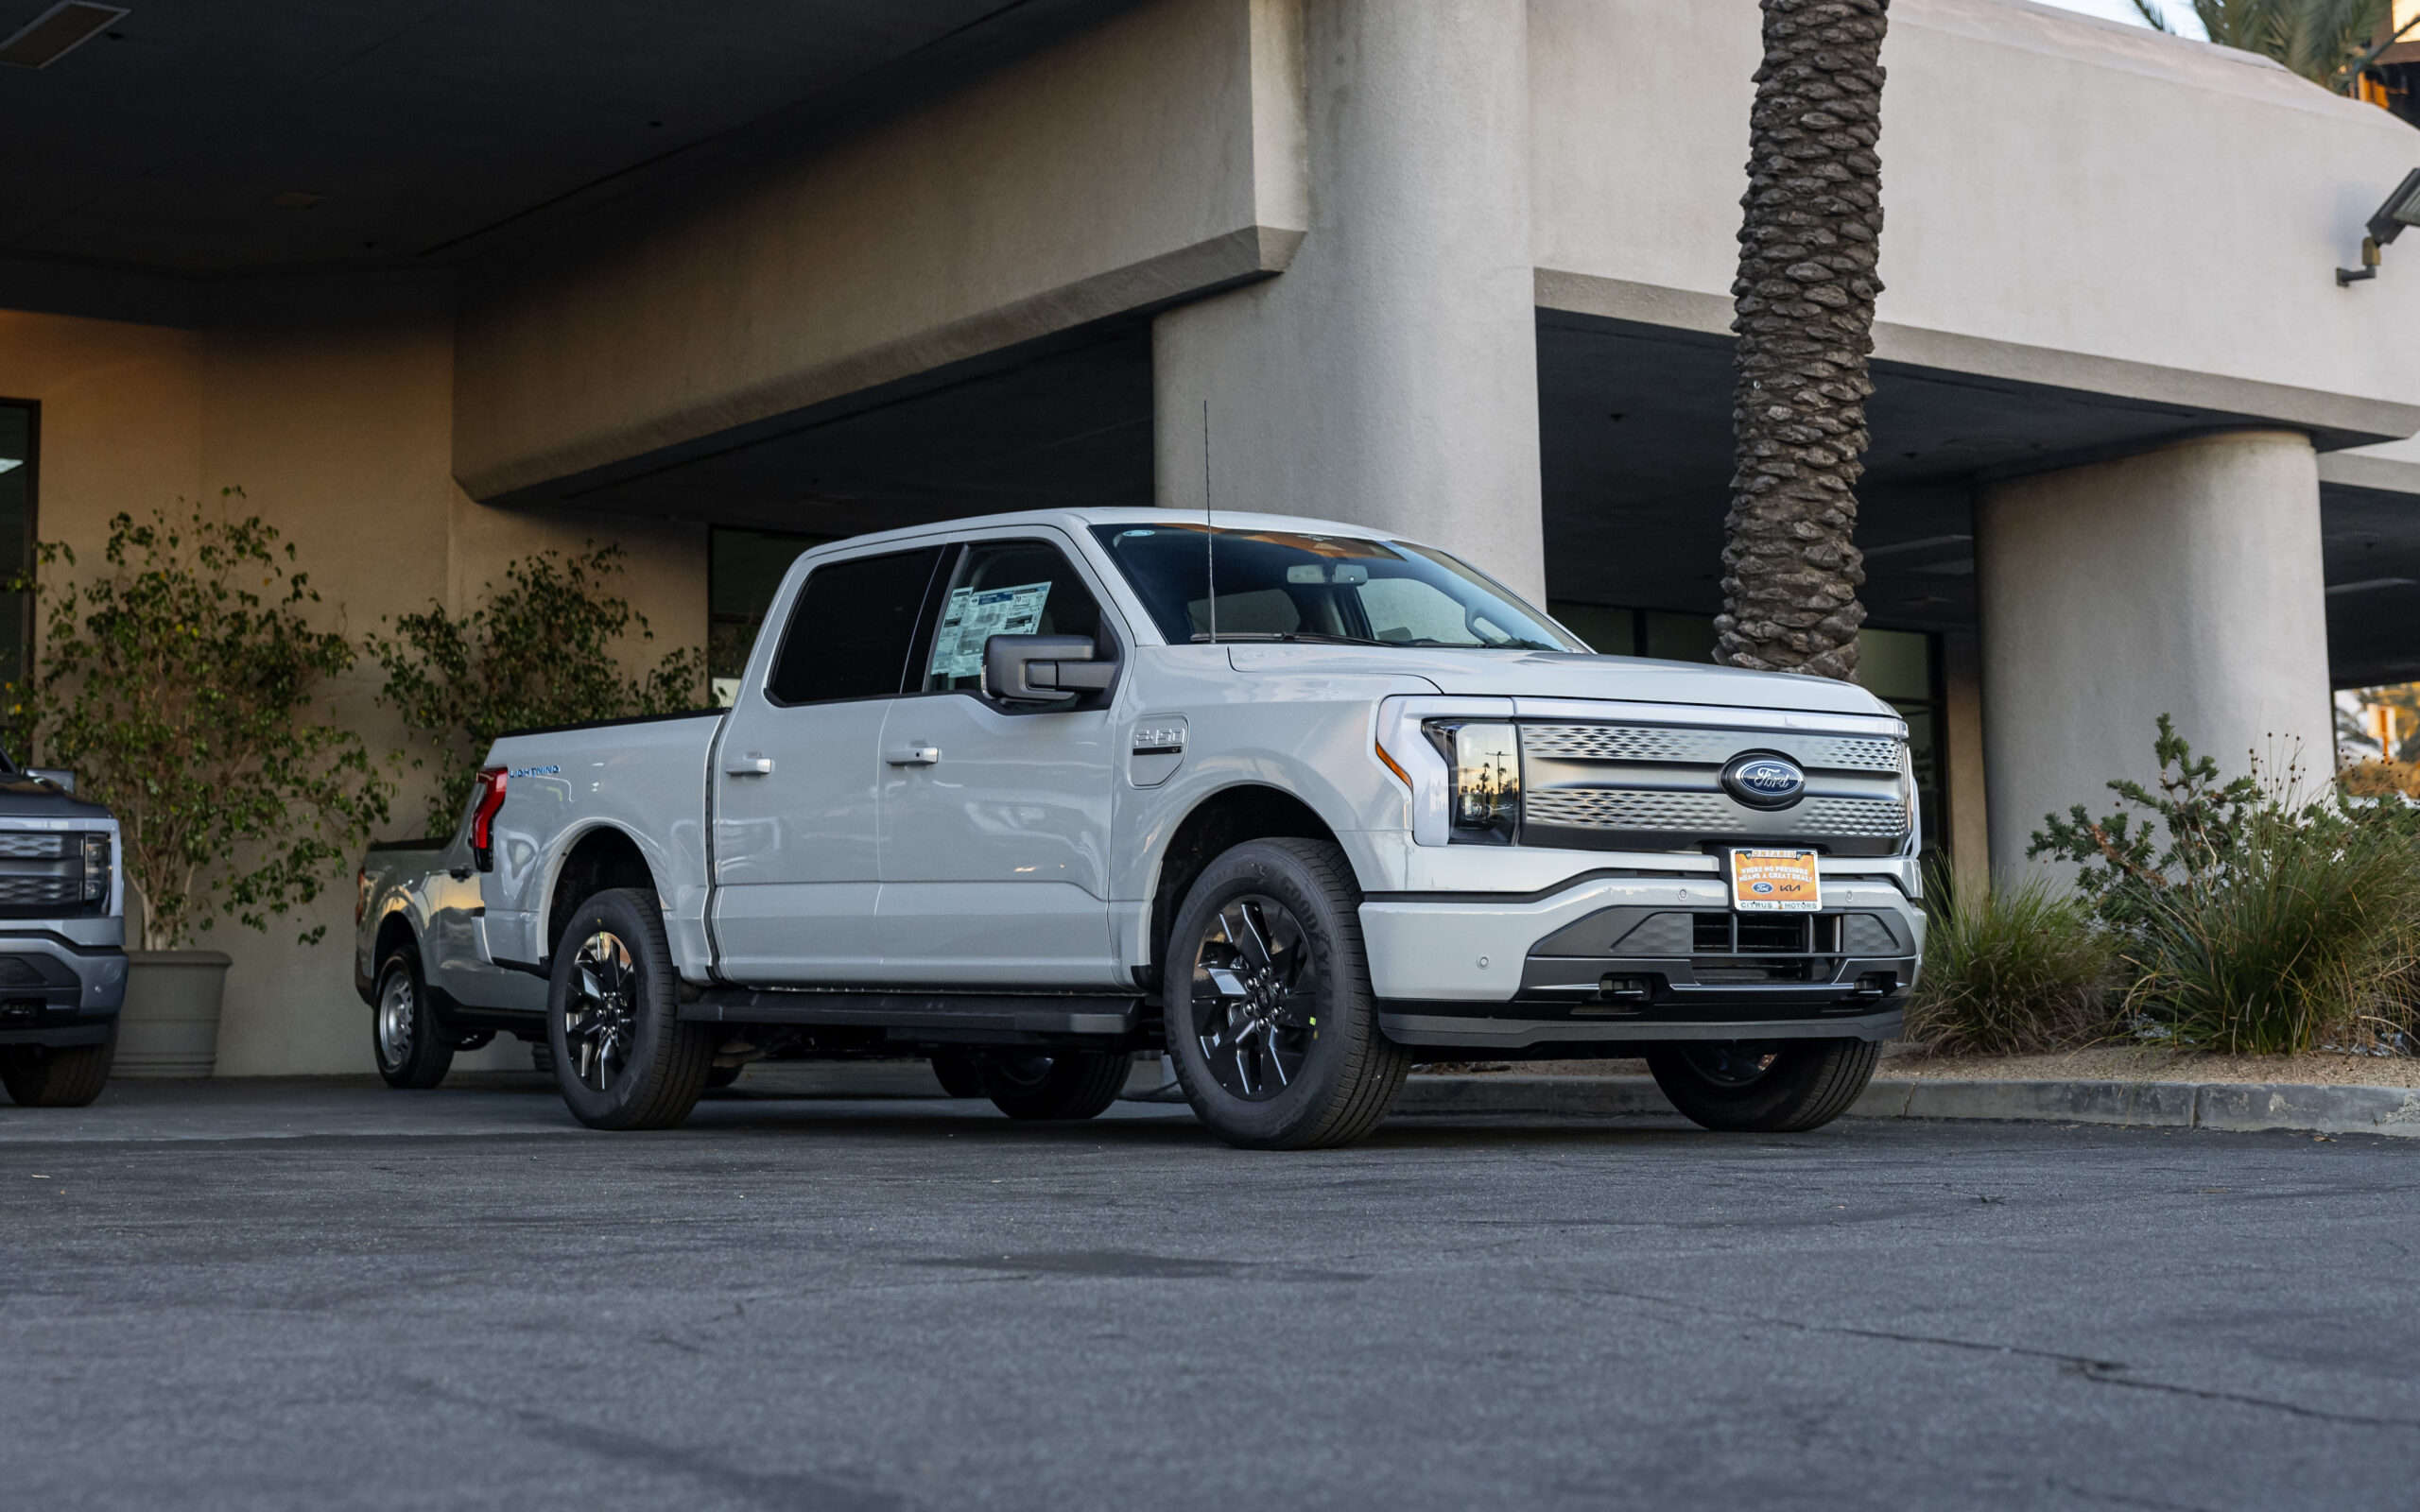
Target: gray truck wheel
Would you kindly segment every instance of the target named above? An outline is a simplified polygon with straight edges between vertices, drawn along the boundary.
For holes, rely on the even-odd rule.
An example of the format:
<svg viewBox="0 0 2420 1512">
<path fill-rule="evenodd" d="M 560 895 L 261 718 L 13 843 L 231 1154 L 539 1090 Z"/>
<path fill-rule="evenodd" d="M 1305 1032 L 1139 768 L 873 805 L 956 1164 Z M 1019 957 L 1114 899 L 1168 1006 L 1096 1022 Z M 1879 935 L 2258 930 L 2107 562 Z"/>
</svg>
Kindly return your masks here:
<svg viewBox="0 0 2420 1512">
<path fill-rule="evenodd" d="M 94 1102 L 108 1081 L 117 1037 L 117 1026 L 112 1022 L 102 1044 L 60 1048 L 15 1046 L 0 1049 L 0 1084 L 17 1105 L 32 1108 L 81 1108 Z"/>
<path fill-rule="evenodd" d="M 415 952 L 407 946 L 391 950 L 380 966 L 372 1015 L 372 1048 L 379 1074 L 389 1087 L 401 1090 L 425 1090 L 439 1086 L 449 1070 L 454 1049 L 450 1039 L 434 1021 L 428 995 L 422 981 Z"/>
<path fill-rule="evenodd" d="M 638 889 L 614 889 L 593 896 L 576 911 L 556 949 L 549 985 L 547 1032 L 556 1083 L 572 1113 L 589 1127 L 616 1131 L 672 1127 L 686 1119 L 705 1089 L 717 1040 L 713 1026 L 679 1022 L 677 978 L 657 899 Z"/>
<path fill-rule="evenodd" d="M 1409 1056 L 1381 1034 L 1357 915 L 1360 892 L 1343 852 L 1331 843 L 1295 838 L 1247 841 L 1218 857 L 1196 880 L 1175 919 L 1162 982 L 1167 1040 L 1186 1097 L 1203 1123 L 1229 1143 L 1247 1148 L 1298 1149 L 1340 1145 L 1366 1136 L 1384 1120 L 1409 1067 Z"/>
<path fill-rule="evenodd" d="M 1124 1052 L 1061 1051 L 1045 1054 L 1025 1054 L 1006 1051 L 978 1055 L 975 1063 L 982 1092 L 1011 1118 L 1024 1120 L 1082 1120 L 1097 1116 L 1113 1105 L 1130 1072 L 1132 1057 Z"/>
<path fill-rule="evenodd" d="M 1708 1129 L 1741 1132 L 1800 1132 L 1822 1126 L 1844 1113 L 1868 1084 L 1878 1057 L 1878 1045 L 1858 1039 L 1835 1039 L 1754 1042 L 1680 1042 L 1649 1050 L 1645 1057 L 1659 1087 L 1681 1113 Z"/>
</svg>

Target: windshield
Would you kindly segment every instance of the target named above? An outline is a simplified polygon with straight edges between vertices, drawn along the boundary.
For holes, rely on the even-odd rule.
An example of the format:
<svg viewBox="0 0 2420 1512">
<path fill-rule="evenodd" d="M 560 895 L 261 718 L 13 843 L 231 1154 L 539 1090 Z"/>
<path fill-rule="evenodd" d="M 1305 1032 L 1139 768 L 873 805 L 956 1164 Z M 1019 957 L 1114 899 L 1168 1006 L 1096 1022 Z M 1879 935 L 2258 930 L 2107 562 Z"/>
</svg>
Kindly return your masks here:
<svg viewBox="0 0 2420 1512">
<path fill-rule="evenodd" d="M 1448 555 L 1406 543 L 1281 530 L 1219 528 L 1215 535 L 1216 639 L 1563 651 L 1582 650 L 1509 592 Z M 1097 525 L 1093 527 L 1170 644 L 1211 641 L 1211 542 L 1201 524 Z"/>
</svg>

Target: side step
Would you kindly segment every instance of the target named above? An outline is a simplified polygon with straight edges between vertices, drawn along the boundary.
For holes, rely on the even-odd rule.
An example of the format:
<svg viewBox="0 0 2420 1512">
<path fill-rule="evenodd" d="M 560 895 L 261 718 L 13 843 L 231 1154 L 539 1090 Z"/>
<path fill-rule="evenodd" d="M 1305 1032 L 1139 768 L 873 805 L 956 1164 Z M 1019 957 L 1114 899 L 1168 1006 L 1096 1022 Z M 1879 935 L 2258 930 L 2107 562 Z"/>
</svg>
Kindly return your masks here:
<svg viewBox="0 0 2420 1512">
<path fill-rule="evenodd" d="M 965 1034 L 1127 1036 L 1136 1031 L 1141 999 L 1122 996 L 980 995 L 761 989 L 708 989 L 698 1001 L 682 1005 L 678 1015 L 683 1022 L 947 1031 Z"/>
</svg>

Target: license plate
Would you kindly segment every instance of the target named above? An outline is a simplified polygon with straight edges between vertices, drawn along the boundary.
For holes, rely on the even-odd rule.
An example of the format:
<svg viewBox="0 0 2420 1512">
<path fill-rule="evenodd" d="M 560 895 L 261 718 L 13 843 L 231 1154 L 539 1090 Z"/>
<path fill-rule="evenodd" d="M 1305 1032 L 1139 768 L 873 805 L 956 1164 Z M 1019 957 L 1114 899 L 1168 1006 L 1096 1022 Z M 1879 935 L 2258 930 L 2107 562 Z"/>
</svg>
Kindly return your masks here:
<svg viewBox="0 0 2420 1512">
<path fill-rule="evenodd" d="M 1744 912 L 1817 912 L 1821 907 L 1818 853 L 1812 850 L 1736 849 L 1730 852 L 1732 906 Z"/>
</svg>

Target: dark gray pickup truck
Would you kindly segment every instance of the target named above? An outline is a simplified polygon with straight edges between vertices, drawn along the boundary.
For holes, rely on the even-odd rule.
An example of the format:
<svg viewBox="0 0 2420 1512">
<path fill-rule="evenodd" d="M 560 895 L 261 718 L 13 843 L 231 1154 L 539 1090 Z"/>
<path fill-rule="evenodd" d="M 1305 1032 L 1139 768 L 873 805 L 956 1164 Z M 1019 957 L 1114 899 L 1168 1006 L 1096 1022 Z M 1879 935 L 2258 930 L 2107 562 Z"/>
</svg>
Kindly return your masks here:
<svg viewBox="0 0 2420 1512">
<path fill-rule="evenodd" d="M 29 1107 L 80 1107 L 95 1100 L 108 1078 L 128 977 L 119 824 L 106 808 L 76 798 L 64 775 L 25 770 L 0 753 L 0 1085 L 17 1104 Z"/>
</svg>

